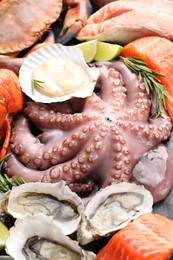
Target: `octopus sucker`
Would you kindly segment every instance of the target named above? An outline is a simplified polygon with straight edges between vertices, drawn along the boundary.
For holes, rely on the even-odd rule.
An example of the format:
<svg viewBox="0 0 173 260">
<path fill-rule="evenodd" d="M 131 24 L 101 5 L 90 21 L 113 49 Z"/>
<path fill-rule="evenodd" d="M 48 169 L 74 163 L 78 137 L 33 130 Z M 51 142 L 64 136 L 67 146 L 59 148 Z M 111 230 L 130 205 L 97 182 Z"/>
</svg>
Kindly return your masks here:
<svg viewBox="0 0 173 260">
<path fill-rule="evenodd" d="M 20 161 L 28 167 L 34 169 L 43 170 L 48 168 L 58 163 L 59 164 L 71 159 L 75 157 L 83 147 L 84 142 L 90 137 L 81 131 L 80 135 L 74 131 L 73 134 L 73 138 L 71 135 L 67 135 L 63 142 L 57 143 L 57 146 L 54 145 L 54 141 L 58 141 L 58 139 L 62 136 L 62 132 L 50 129 L 48 133 L 42 129 L 41 130 L 43 133 L 38 136 L 33 136 L 35 135 L 30 134 L 30 128 L 28 122 L 24 116 L 21 116 L 18 120 L 12 130 L 18 132 L 18 128 L 19 126 L 22 137 L 16 134 L 15 137 L 10 145 L 12 151 L 16 154 Z M 26 136 L 27 133 L 29 143 L 32 147 L 33 156 L 29 155 L 30 153 L 30 148 L 22 141 Z M 76 140 L 73 139 L 74 136 L 76 136 Z M 22 156 L 27 154 L 27 160 L 26 156 Z M 39 151 L 37 150 L 39 145 Z"/>
<path fill-rule="evenodd" d="M 76 127 L 76 125 L 80 125 L 82 122 L 83 124 L 88 122 L 88 120 L 91 120 L 92 116 L 85 114 L 82 115 L 77 113 L 73 115 L 65 114 L 57 112 L 50 110 L 50 108 L 44 104 L 32 102 L 31 101 L 27 103 L 27 107 L 25 109 L 25 114 L 32 122 L 37 124 L 39 127 L 43 127 L 46 128 L 48 124 L 50 129 L 55 127 L 55 126 L 59 129 L 68 130 L 70 126 L 71 130 L 72 129 Z"/>
<path fill-rule="evenodd" d="M 134 167 L 144 153 L 148 151 L 169 137 L 172 128 L 172 124 L 170 118 L 163 108 L 162 116 L 156 118 L 153 114 L 153 108 L 154 104 L 151 96 L 147 94 L 143 81 L 139 80 L 138 76 L 126 67 L 123 61 L 96 63 L 91 66 L 91 69 L 100 71 L 99 77 L 92 95 L 81 99 L 72 99 L 66 102 L 54 104 L 37 103 L 33 101 L 27 102 L 24 111 L 24 116 L 17 118 L 13 124 L 12 135 L 9 152 L 13 154 L 5 161 L 4 168 L 8 175 L 22 177 L 27 181 L 58 182 L 62 179 L 68 184 L 70 188 L 78 193 L 87 192 L 92 190 L 96 183 L 100 189 L 114 183 L 129 181 Z M 33 134 L 30 127 L 32 124 L 38 131 L 37 135 Z"/>
</svg>

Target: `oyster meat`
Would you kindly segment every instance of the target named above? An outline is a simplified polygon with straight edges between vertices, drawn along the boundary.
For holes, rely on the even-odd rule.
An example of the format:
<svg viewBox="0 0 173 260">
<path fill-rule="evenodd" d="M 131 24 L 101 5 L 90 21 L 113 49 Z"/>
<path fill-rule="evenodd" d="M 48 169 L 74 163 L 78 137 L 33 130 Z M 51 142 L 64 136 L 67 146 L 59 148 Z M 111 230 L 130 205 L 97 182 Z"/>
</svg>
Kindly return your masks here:
<svg viewBox="0 0 173 260">
<path fill-rule="evenodd" d="M 6 252 L 16 260 L 50 260 L 90 260 L 95 259 L 95 254 L 89 251 L 85 251 L 79 246 L 78 242 L 71 239 L 67 236 L 62 233 L 53 220 L 53 223 L 50 218 L 42 214 L 38 214 L 34 216 L 28 216 L 20 220 L 16 220 L 15 226 L 10 229 L 10 234 L 7 240 L 6 245 Z"/>
<path fill-rule="evenodd" d="M 8 199 L 7 212 L 11 214 L 14 218 L 18 218 L 20 219 L 28 215 L 32 216 L 41 213 L 48 216 L 55 222 L 65 235 L 71 234 L 76 230 L 78 225 L 81 218 L 81 214 L 84 209 L 84 205 L 80 197 L 75 193 L 71 191 L 64 181 L 59 182 L 54 184 L 50 183 L 42 183 L 38 182 L 34 183 L 26 183 L 12 189 L 8 194 Z M 7 201 L 7 197 L 5 194 L 5 201 Z"/>
<path fill-rule="evenodd" d="M 137 185 L 133 183 L 128 183 L 124 182 L 124 183 L 113 184 L 97 192 L 89 202 L 86 206 L 77 230 L 77 240 L 83 245 L 87 244 L 92 241 L 111 234 L 127 225 L 128 223 L 142 214 L 147 213 L 152 211 L 153 198 L 150 192 L 142 186 Z"/>
</svg>

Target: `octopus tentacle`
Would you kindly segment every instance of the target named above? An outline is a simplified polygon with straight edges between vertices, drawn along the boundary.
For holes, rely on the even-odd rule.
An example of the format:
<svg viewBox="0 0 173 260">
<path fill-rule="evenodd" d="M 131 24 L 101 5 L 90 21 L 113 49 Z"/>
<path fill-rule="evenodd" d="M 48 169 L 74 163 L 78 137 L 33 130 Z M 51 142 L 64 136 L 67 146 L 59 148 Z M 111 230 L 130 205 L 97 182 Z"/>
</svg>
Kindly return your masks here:
<svg viewBox="0 0 173 260">
<path fill-rule="evenodd" d="M 30 120 L 34 123 L 36 123 L 39 127 L 46 128 L 47 128 L 48 125 L 50 129 L 51 128 L 57 127 L 58 129 L 65 130 L 71 130 L 81 125 L 86 123 L 92 119 L 92 115 L 89 115 L 84 113 L 81 115 L 80 113 L 70 114 L 63 114 L 49 109 L 45 104 L 41 104 L 32 102 L 28 102 L 27 106 L 25 109 L 25 113 Z"/>
<path fill-rule="evenodd" d="M 104 77 L 106 81 L 102 80 L 102 85 L 103 90 L 108 97 L 108 102 L 110 102 L 109 98 L 112 97 L 112 111 L 115 110 L 116 114 L 120 110 L 124 109 L 127 113 L 121 113 L 120 118 L 132 121 L 140 120 L 144 119 L 145 120 L 149 117 L 151 106 L 151 101 L 147 92 L 145 88 L 144 82 L 139 80 L 135 73 L 131 72 L 127 67 L 125 67 L 122 61 L 117 61 L 113 63 L 111 62 L 107 62 L 103 63 L 106 66 L 109 73 L 107 73 L 108 77 Z M 107 84 L 110 84 L 110 89 L 103 87 Z M 100 63 L 96 63 L 97 66 L 104 66 Z M 108 93 L 111 89 L 112 93 Z M 103 72 L 102 75 L 103 77 Z"/>
<path fill-rule="evenodd" d="M 28 121 L 24 116 L 20 116 L 14 125 L 13 130 L 13 134 L 11 140 L 10 148 L 13 153 L 16 154 L 22 163 L 26 166 L 33 169 L 38 169 L 43 170 L 55 165 L 71 159 L 73 157 L 81 150 L 84 144 L 89 139 L 89 135 L 85 135 L 88 130 L 91 134 L 94 127 L 87 128 L 89 127 L 81 126 L 78 131 L 74 130 L 70 135 L 67 133 L 64 138 L 63 142 L 61 138 L 64 132 L 57 130 L 49 130 L 49 134 L 45 128 L 42 133 L 37 136 L 35 136 L 31 133 Z M 26 135 L 30 146 L 25 142 Z M 32 148 L 32 154 L 29 153 Z M 81 134 L 78 133 L 81 132 Z"/>
</svg>

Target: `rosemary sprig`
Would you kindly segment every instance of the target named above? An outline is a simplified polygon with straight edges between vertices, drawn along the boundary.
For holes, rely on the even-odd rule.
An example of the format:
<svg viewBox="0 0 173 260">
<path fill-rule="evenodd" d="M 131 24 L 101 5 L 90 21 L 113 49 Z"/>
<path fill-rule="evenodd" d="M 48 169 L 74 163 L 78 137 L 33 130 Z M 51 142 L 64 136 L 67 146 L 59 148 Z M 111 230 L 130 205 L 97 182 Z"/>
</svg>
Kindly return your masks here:
<svg viewBox="0 0 173 260">
<path fill-rule="evenodd" d="M 5 192 L 9 190 L 14 186 L 18 186 L 25 183 L 25 182 L 22 177 L 17 178 L 14 180 L 10 179 L 6 174 L 2 172 L 2 168 L 3 164 L 5 161 L 11 154 L 10 153 L 6 155 L 0 160 L 0 190 Z"/>
<path fill-rule="evenodd" d="M 162 109 L 163 105 L 165 108 L 165 97 L 167 97 L 167 93 L 163 84 L 161 84 L 161 82 L 159 78 L 156 76 L 165 77 L 164 75 L 153 70 L 149 68 L 147 63 L 142 60 L 141 58 L 131 57 L 121 57 L 123 56 L 119 57 L 123 60 L 127 67 L 133 71 L 138 74 L 140 82 L 143 78 L 145 86 L 145 87 L 148 94 L 155 93 L 156 97 L 156 107 L 155 116 L 157 116 L 157 117 L 162 115 Z"/>
<path fill-rule="evenodd" d="M 43 86 L 44 82 L 39 80 L 33 79 L 31 83 L 32 93 L 34 95 L 35 88 L 37 87 L 44 88 Z"/>
</svg>

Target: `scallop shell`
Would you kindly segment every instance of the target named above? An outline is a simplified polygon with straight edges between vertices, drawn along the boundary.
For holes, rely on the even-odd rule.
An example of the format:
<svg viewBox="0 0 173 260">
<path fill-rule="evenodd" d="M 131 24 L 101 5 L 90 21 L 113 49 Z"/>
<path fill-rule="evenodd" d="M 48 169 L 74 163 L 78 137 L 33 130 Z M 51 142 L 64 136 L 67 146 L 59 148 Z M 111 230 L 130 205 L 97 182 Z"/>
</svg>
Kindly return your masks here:
<svg viewBox="0 0 173 260">
<path fill-rule="evenodd" d="M 54 184 L 50 183 L 43 183 L 39 182 L 31 183 L 26 183 L 19 186 L 13 188 L 9 194 L 7 210 L 14 218 L 20 219 L 28 215 L 32 216 L 37 214 L 42 213 L 52 218 L 52 219 L 63 232 L 66 235 L 73 233 L 76 230 L 81 218 L 81 215 L 84 209 L 83 203 L 80 197 L 74 192 L 72 192 L 68 186 L 66 186 L 64 180 Z"/>
<path fill-rule="evenodd" d="M 86 207 L 82 215 L 81 221 L 78 226 L 77 233 L 78 240 L 82 246 L 92 241 L 109 235 L 122 228 L 128 224 L 128 223 L 142 214 L 147 213 L 152 211 L 153 199 L 151 193 L 142 186 L 137 185 L 133 183 L 121 183 L 117 184 L 113 184 L 97 192 L 89 202 Z"/>
<path fill-rule="evenodd" d="M 72 46 L 64 46 L 60 44 L 52 44 L 41 48 L 35 51 L 28 56 L 23 63 L 20 69 L 19 74 L 19 78 L 21 86 L 23 92 L 33 100 L 37 102 L 48 103 L 65 101 L 74 97 L 79 97 L 84 98 L 88 96 L 92 95 L 95 85 L 99 75 L 99 70 L 92 69 L 87 65 L 85 61 L 81 50 Z M 89 84 L 87 84 L 81 88 L 77 90 L 63 95 L 58 97 L 54 97 L 46 96 L 35 89 L 33 94 L 32 80 L 32 76 L 33 70 L 51 58 L 55 58 L 59 59 L 68 60 L 74 64 L 80 66 L 85 72 L 89 78 Z M 69 74 L 65 76 L 69 79 Z"/>
<path fill-rule="evenodd" d="M 79 246 L 78 242 L 71 239 L 63 234 L 61 230 L 50 220 L 50 218 L 42 214 L 40 214 L 33 216 L 28 216 L 23 219 L 15 221 L 15 226 L 10 229 L 10 234 L 6 242 L 6 252 L 16 260 L 37 259 L 48 259 L 55 260 L 68 259 L 91 260 L 95 259 L 95 254 L 89 251 L 85 251 Z"/>
</svg>

